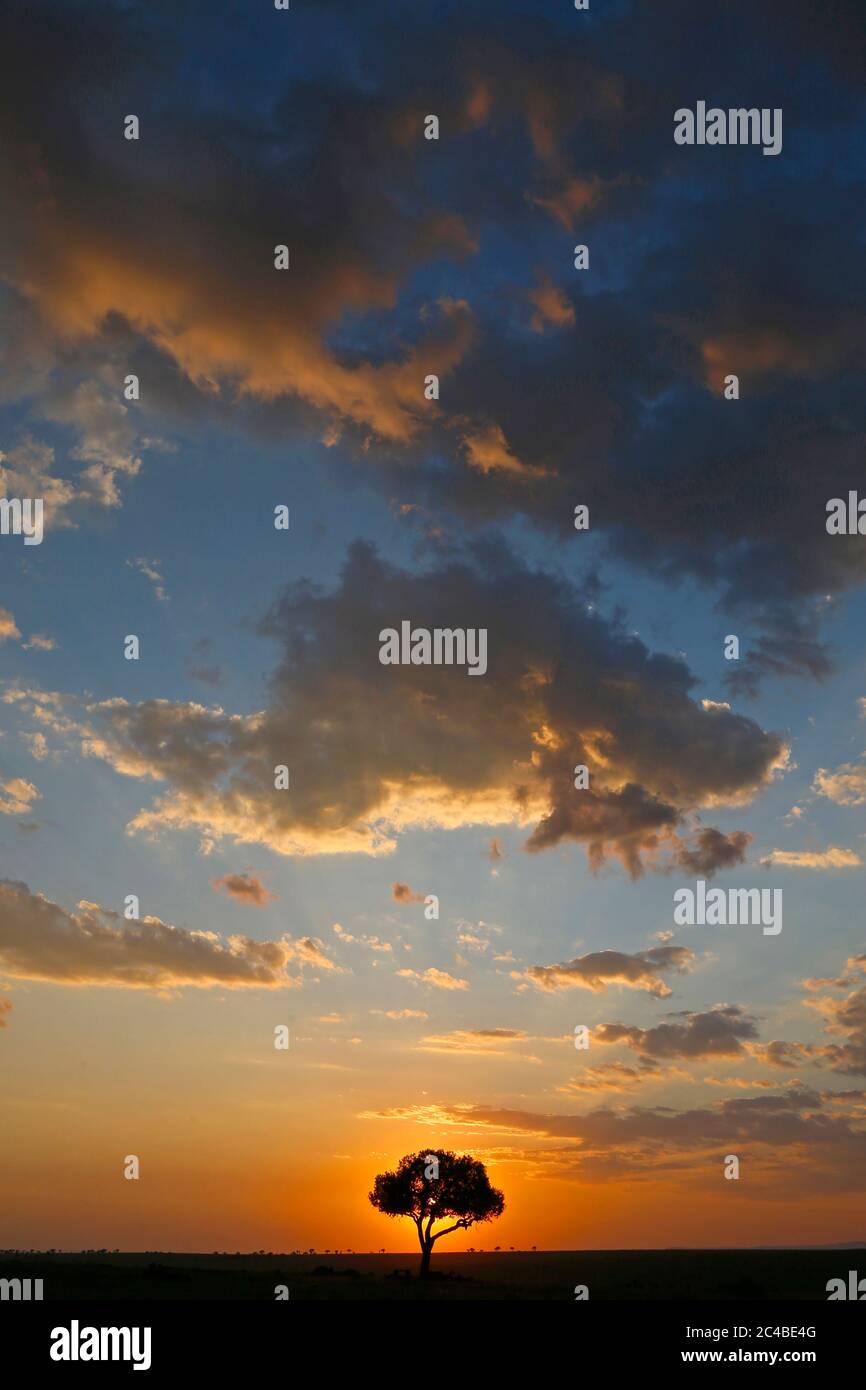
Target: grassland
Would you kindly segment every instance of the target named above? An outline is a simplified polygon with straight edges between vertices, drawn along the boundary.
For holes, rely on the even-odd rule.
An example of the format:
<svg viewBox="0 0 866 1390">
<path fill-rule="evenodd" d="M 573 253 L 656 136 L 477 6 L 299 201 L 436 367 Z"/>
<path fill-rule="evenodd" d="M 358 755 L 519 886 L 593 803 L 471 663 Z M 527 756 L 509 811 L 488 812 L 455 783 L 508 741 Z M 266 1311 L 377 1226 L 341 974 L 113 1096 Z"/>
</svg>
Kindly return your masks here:
<svg viewBox="0 0 866 1390">
<path fill-rule="evenodd" d="M 593 1301 L 726 1300 L 789 1300 L 826 1301 L 826 1282 L 856 1268 L 866 1277 L 866 1247 L 811 1250 L 765 1250 L 557 1251 L 438 1254 L 434 1257 L 433 1276 L 426 1286 L 417 1279 L 418 1257 L 413 1254 L 305 1254 L 211 1255 L 172 1253 L 26 1253 L 0 1256 L 0 1277 L 43 1278 L 45 1300 L 274 1300 L 276 1285 L 288 1286 L 290 1300 L 469 1300 L 574 1301 L 576 1285 L 586 1285 Z"/>
</svg>

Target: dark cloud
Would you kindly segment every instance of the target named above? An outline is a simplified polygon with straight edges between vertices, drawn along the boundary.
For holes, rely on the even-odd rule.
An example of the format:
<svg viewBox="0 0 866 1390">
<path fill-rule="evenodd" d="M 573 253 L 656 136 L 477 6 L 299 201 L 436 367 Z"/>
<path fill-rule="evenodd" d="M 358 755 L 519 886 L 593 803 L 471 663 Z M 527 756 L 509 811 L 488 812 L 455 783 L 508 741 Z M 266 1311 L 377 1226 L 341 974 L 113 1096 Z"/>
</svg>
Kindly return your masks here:
<svg viewBox="0 0 866 1390">
<path fill-rule="evenodd" d="M 365 543 L 352 546 L 338 586 L 330 593 L 301 581 L 274 603 L 262 627 L 281 647 L 268 706 L 252 716 L 233 715 L 197 704 L 113 699 L 92 705 L 78 731 L 84 751 L 107 760 L 121 773 L 166 784 L 165 794 L 131 823 L 139 830 L 196 828 L 206 835 L 267 844 L 283 853 L 389 852 L 406 826 L 531 825 L 527 848 L 536 852 L 570 839 L 584 845 L 595 868 L 614 855 L 634 877 L 649 867 L 696 864 L 706 873 L 741 860 L 748 836 L 709 831 L 695 821 L 700 808 L 744 804 L 766 787 L 787 756 L 782 740 L 720 704 L 706 707 L 692 698 L 693 677 L 682 661 L 651 652 L 617 622 L 605 620 L 568 582 L 522 566 L 503 545 L 478 544 L 463 557 L 416 575 L 387 564 Z M 487 629 L 488 671 L 479 677 L 452 666 L 382 666 L 379 633 L 408 617 L 416 627 Z M 575 790 L 573 771 L 578 763 L 590 769 L 590 788 Z M 291 790 L 276 790 L 274 772 L 279 765 L 290 768 Z"/>
<path fill-rule="evenodd" d="M 822 1102 L 819 1094 L 800 1087 L 783 1093 L 724 1100 L 715 1106 L 674 1112 L 666 1108 L 634 1108 L 623 1111 L 601 1109 L 582 1115 L 543 1115 L 475 1106 L 470 1113 L 475 1122 L 563 1138 L 579 1138 L 596 1149 L 644 1139 L 680 1148 L 709 1144 L 730 1144 L 747 1141 L 789 1146 L 809 1142 L 829 1146 L 843 1136 L 852 1137 L 846 1120 L 821 1116 Z M 862 1150 L 866 1144 L 866 1136 L 858 1135 Z"/>
<path fill-rule="evenodd" d="M 246 872 L 238 874 L 227 874 L 220 878 L 212 880 L 212 886 L 217 890 L 243 904 L 258 907 L 264 906 L 270 901 L 276 901 L 276 895 L 269 892 L 255 875 Z"/>
<path fill-rule="evenodd" d="M 602 1092 L 607 1094 L 635 1090 L 649 1080 L 662 1080 L 668 1076 L 668 1072 L 659 1068 L 657 1064 L 646 1058 L 640 1058 L 636 1066 L 613 1062 L 594 1067 L 581 1067 L 579 1074 L 557 1089 L 564 1093 L 581 1095 L 585 1093 Z"/>
<path fill-rule="evenodd" d="M 612 1044 L 623 1042 L 639 1055 L 655 1059 L 694 1059 L 715 1056 L 738 1056 L 744 1053 L 743 1042 L 758 1037 L 756 1022 L 737 1006 L 718 1006 L 708 1011 L 687 1014 L 684 1022 L 666 1022 L 646 1028 L 616 1024 L 603 1024 L 594 1030 L 594 1036 L 602 1043 Z"/>
<path fill-rule="evenodd" d="M 630 955 L 616 950 L 602 950 L 555 965 L 529 967 L 522 976 L 543 990 L 552 991 L 576 987 L 602 992 L 612 983 L 644 991 L 658 997 L 665 997 L 672 992 L 661 977 L 666 973 L 685 973 L 691 968 L 695 957 L 688 948 L 667 945 Z M 602 1042 L 619 1040 L 598 1034 Z M 513 972 L 516 979 L 521 977 L 521 972 Z"/>
<path fill-rule="evenodd" d="M 516 1154 L 536 1161 L 541 1175 L 597 1182 L 614 1181 L 625 1176 L 654 1178 L 671 1172 L 692 1183 L 720 1182 L 723 1156 L 731 1152 L 748 1161 L 753 1180 L 761 1180 L 763 1195 L 798 1198 L 810 1191 L 819 1195 L 828 1185 L 862 1193 L 866 1138 L 859 1124 L 856 1100 L 825 1112 L 826 1096 L 794 1084 L 784 1092 L 724 1100 L 714 1105 L 677 1111 L 667 1107 L 600 1107 L 581 1114 L 544 1113 L 480 1105 L 404 1107 L 368 1114 L 364 1118 L 411 1120 L 458 1127 L 479 1136 L 488 1133 L 503 1138 L 557 1141 L 557 1148 L 515 1149 Z"/>
<path fill-rule="evenodd" d="M 813 1045 L 776 1040 L 762 1046 L 750 1048 L 752 1054 L 771 1066 L 783 1069 L 794 1069 L 806 1065 L 820 1063 L 820 1048 Z"/>
<path fill-rule="evenodd" d="M 224 940 L 212 932 L 175 927 L 153 916 L 130 922 L 94 903 L 81 902 L 73 913 L 29 890 L 25 883 L 0 879 L 0 972 L 8 976 L 64 985 L 90 985 L 167 990 L 185 987 L 247 987 L 286 988 L 301 982 L 287 972 L 291 962 L 334 968 L 317 943 L 309 939 L 262 941 L 236 935 Z"/>
<path fill-rule="evenodd" d="M 408 903 L 423 902 L 425 899 L 425 894 L 414 892 L 408 884 L 396 882 L 392 884 L 392 896 L 395 901 L 402 903 Z"/>
<path fill-rule="evenodd" d="M 6 5 L 0 31 L 4 217 L 0 254 L 13 302 L 9 387 L 84 434 L 80 494 L 116 506 L 118 482 L 139 467 L 133 439 L 107 388 L 129 365 L 146 367 L 150 407 L 250 425 L 275 438 L 300 430 L 328 439 L 336 468 L 361 468 L 392 496 L 479 524 L 520 513 L 566 541 L 575 501 L 590 505 L 592 527 L 618 555 L 663 577 L 696 576 L 752 628 L 747 653 L 731 679 L 749 694 L 766 675 L 824 675 L 829 668 L 813 601 L 863 582 L 866 554 L 858 539 L 825 535 L 825 501 L 861 483 L 866 271 L 856 236 L 860 191 L 844 167 L 862 145 L 863 13 L 837 0 L 830 19 L 805 2 L 735 3 L 711 14 L 682 0 L 585 24 L 575 49 L 572 14 L 507 3 L 492 30 L 487 6 L 401 6 L 399 25 L 334 0 L 304 18 L 303 64 L 292 50 L 270 63 L 282 16 L 265 9 L 240 24 L 229 6 Z M 751 103 L 784 108 L 784 152 L 772 160 L 755 150 L 675 147 L 672 111 L 699 90 L 721 105 Z M 189 82 L 190 59 L 213 60 L 231 33 L 233 57 L 219 92 Z M 122 140 L 117 92 L 144 121 L 139 143 Z M 591 245 L 591 271 L 573 271 L 571 245 Z M 290 242 L 291 271 L 273 271 L 273 245 Z M 740 376 L 740 400 L 724 401 L 720 383 L 729 372 Z M 439 113 L 440 142 L 421 138 L 425 113 Z M 426 373 L 441 376 L 440 403 L 423 400 Z"/>
<path fill-rule="evenodd" d="M 737 831 L 727 835 L 709 826 L 696 832 L 694 847 L 680 846 L 675 854 L 676 866 L 683 869 L 689 874 L 707 877 L 711 876 L 718 870 L 730 867 L 742 862 L 752 837 L 745 832 Z"/>
</svg>

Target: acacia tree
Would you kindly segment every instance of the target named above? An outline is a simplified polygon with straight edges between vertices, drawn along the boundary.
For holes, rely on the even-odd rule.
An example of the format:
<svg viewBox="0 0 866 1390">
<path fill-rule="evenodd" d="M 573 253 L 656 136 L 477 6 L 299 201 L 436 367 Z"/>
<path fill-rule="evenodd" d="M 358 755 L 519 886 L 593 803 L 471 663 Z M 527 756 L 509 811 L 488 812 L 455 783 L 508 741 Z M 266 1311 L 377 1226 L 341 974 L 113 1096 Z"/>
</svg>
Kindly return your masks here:
<svg viewBox="0 0 866 1390">
<path fill-rule="evenodd" d="M 379 1174 L 369 1195 L 370 1203 L 385 1215 L 407 1217 L 414 1221 L 421 1249 L 420 1278 L 427 1278 L 433 1246 L 438 1239 L 458 1229 L 467 1229 L 476 1223 L 489 1221 L 501 1215 L 505 1207 L 504 1195 L 490 1184 L 484 1164 L 468 1155 L 458 1155 L 450 1151 L 431 1151 L 403 1156 L 396 1170 Z M 440 1220 L 451 1221 L 443 1228 L 434 1231 L 434 1222 Z"/>
</svg>

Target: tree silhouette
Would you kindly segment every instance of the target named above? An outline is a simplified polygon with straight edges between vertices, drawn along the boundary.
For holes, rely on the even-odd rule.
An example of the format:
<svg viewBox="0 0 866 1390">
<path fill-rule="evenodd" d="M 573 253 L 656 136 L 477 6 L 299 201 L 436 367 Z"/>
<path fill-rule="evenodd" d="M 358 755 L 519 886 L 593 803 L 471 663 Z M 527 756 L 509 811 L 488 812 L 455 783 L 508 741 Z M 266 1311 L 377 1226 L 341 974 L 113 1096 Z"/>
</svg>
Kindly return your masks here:
<svg viewBox="0 0 866 1390">
<path fill-rule="evenodd" d="M 501 1215 L 505 1207 L 504 1194 L 491 1186 L 484 1164 L 468 1155 L 457 1155 L 450 1151 L 430 1150 L 403 1157 L 396 1170 L 379 1174 L 369 1195 L 370 1203 L 385 1215 L 409 1217 L 415 1224 L 421 1249 L 420 1278 L 427 1278 L 434 1243 L 441 1237 L 459 1229 L 467 1229 L 476 1223 L 491 1220 Z M 436 1231 L 432 1228 L 436 1220 L 452 1220 L 452 1224 Z"/>
</svg>

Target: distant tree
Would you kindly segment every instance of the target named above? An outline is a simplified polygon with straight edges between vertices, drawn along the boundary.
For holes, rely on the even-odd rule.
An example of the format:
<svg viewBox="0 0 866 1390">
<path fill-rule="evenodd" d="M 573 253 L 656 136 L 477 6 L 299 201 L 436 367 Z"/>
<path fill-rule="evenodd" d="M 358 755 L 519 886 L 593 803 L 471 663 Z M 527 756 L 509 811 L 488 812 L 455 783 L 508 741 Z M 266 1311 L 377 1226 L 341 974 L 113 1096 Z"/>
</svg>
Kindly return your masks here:
<svg viewBox="0 0 866 1390">
<path fill-rule="evenodd" d="M 369 1196 L 370 1203 L 385 1215 L 409 1217 L 415 1224 L 421 1249 L 420 1278 L 428 1277 L 433 1244 L 441 1237 L 459 1229 L 467 1229 L 476 1223 L 489 1221 L 501 1215 L 505 1207 L 504 1194 L 491 1186 L 484 1164 L 468 1155 L 458 1155 L 450 1151 L 427 1150 L 403 1157 L 396 1170 L 378 1175 Z M 439 1220 L 452 1221 L 448 1226 L 434 1231 L 434 1222 Z"/>
</svg>

